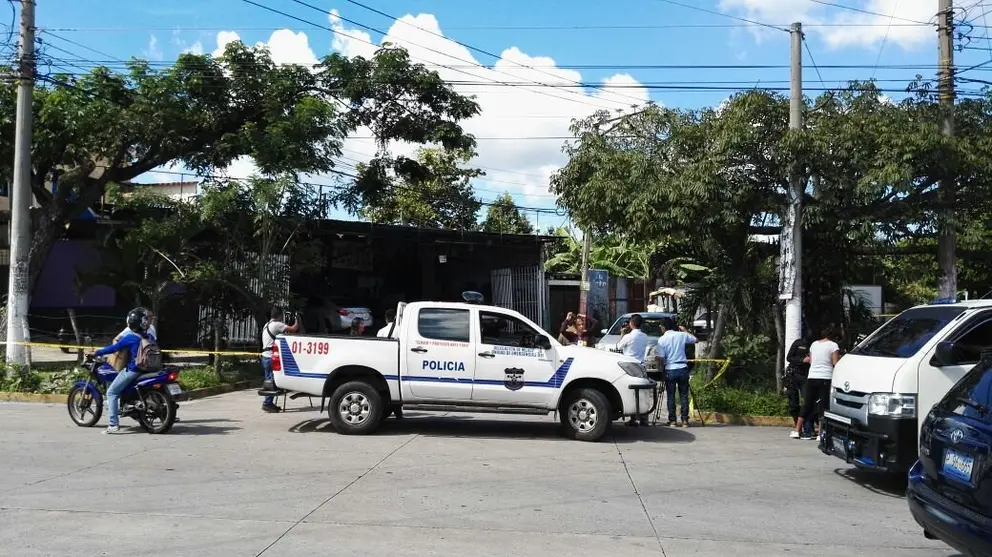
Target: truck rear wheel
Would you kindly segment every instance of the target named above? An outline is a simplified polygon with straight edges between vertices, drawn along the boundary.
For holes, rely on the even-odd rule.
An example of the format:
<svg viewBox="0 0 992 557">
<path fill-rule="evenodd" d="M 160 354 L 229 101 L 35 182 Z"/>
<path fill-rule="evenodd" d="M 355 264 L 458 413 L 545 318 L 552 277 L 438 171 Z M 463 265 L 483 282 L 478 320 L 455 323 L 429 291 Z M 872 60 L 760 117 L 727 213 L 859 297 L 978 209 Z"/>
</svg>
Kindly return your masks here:
<svg viewBox="0 0 992 557">
<path fill-rule="evenodd" d="M 384 414 L 384 407 L 381 396 L 372 385 L 363 381 L 351 381 L 339 386 L 332 395 L 329 407 L 329 417 L 332 424 L 339 433 L 347 435 L 358 435 L 372 433 L 381 422 Z"/>
<path fill-rule="evenodd" d="M 600 440 L 609 430 L 612 424 L 612 411 L 608 398 L 598 390 L 590 388 L 581 388 L 566 393 L 559 413 L 561 422 L 565 429 L 566 435 L 570 438 L 582 441 L 594 442 Z"/>
</svg>

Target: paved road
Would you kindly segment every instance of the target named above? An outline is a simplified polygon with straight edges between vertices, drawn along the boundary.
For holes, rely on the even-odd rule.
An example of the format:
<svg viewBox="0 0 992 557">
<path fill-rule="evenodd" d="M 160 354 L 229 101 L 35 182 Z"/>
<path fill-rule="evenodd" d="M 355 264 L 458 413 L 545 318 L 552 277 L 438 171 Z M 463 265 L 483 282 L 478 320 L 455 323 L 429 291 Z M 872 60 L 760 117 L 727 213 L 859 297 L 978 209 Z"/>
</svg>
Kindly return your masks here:
<svg viewBox="0 0 992 557">
<path fill-rule="evenodd" d="M 184 404 L 179 413 L 183 420 L 168 436 L 136 433 L 111 437 L 72 425 L 62 405 L 0 404 L 0 544 L 5 555 L 218 556 L 402 555 L 553 556 L 578 551 L 583 555 L 666 556 L 854 556 L 947 557 L 955 552 L 923 538 L 896 489 L 850 473 L 837 460 L 819 454 L 811 442 L 791 440 L 783 429 L 720 427 L 638 430 L 616 429 L 615 441 L 591 444 L 560 439 L 552 418 L 512 420 L 488 416 L 419 414 L 388 422 L 381 434 L 370 437 L 338 436 L 305 400 L 290 401 L 291 411 L 278 415 L 262 414 L 255 393 L 241 392 Z"/>
</svg>

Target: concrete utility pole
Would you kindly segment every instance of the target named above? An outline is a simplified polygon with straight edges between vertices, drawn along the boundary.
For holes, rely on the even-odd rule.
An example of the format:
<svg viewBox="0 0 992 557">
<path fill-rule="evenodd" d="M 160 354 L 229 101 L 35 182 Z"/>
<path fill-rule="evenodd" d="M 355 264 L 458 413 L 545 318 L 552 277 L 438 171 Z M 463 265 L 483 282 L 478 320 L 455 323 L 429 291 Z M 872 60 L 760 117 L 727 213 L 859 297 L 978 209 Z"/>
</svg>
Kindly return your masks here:
<svg viewBox="0 0 992 557">
<path fill-rule="evenodd" d="M 940 201 L 944 206 L 939 214 L 938 243 L 938 261 L 940 272 L 938 280 L 938 299 L 957 298 L 956 250 L 956 234 L 954 218 L 954 209 L 950 206 L 956 201 L 956 185 L 954 177 L 943 177 L 938 184 Z M 938 24 L 939 56 L 938 65 L 939 95 L 942 116 L 941 125 L 943 135 L 954 136 L 954 101 L 955 97 L 953 48 L 953 11 L 952 0 L 939 0 Z"/>
<path fill-rule="evenodd" d="M 35 0 L 21 0 L 21 23 L 19 57 L 19 82 L 17 96 L 15 131 L 15 153 L 13 181 L 10 196 L 11 214 L 9 284 L 7 314 L 7 334 L 6 357 L 9 364 L 24 365 L 28 363 L 27 348 L 21 345 L 25 341 L 29 304 L 29 254 L 31 226 L 30 209 L 32 196 L 31 177 L 32 110 L 35 68 L 34 51 L 35 29 Z"/>
<path fill-rule="evenodd" d="M 587 229 L 583 231 L 583 245 L 581 257 L 581 271 L 580 294 L 580 312 L 589 316 L 588 295 L 590 290 L 589 273 L 589 263 L 591 244 L 591 232 Z"/>
<path fill-rule="evenodd" d="M 780 299 L 785 302 L 785 335 L 786 351 L 802 334 L 802 203 L 805 190 L 802 178 L 804 170 L 794 162 L 790 171 L 789 181 L 788 204 L 780 235 Z M 803 101 L 802 78 L 802 46 L 803 36 L 801 23 L 796 22 L 791 25 L 790 129 L 800 131 L 803 127 L 802 117 Z"/>
</svg>

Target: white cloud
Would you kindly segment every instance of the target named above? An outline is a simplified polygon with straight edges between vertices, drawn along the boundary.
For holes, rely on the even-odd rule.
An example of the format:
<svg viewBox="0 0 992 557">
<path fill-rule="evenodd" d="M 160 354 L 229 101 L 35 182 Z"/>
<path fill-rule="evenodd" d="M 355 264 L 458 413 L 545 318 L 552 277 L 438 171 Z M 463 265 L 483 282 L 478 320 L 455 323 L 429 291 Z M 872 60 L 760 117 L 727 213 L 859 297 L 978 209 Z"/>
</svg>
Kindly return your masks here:
<svg viewBox="0 0 992 557">
<path fill-rule="evenodd" d="M 476 184 L 480 197 L 491 199 L 505 191 L 511 193 L 520 205 L 552 206 L 554 200 L 548 191 L 549 176 L 567 161 L 561 150 L 564 139 L 525 139 L 530 137 L 557 138 L 572 136 L 569 128 L 573 119 L 585 117 L 600 109 L 627 109 L 648 101 L 648 91 L 632 76 L 620 73 L 609 77 L 593 88 L 582 88 L 575 84 L 585 82 L 579 72 L 557 67 L 552 57 L 528 55 L 512 45 L 501 52 L 502 59 L 487 67 L 481 66 L 470 50 L 443 37 L 438 21 L 431 14 L 405 15 L 390 28 L 379 44 L 389 43 L 406 48 L 413 59 L 435 70 L 462 94 L 474 95 L 481 108 L 481 115 L 462 123 L 467 131 L 481 138 L 478 142 L 478 156 L 473 162 L 488 174 Z M 318 60 L 305 33 L 283 29 L 273 33 L 265 43 L 277 63 L 315 64 Z M 329 48 L 344 55 L 372 57 L 377 49 L 368 33 L 344 27 L 335 10 L 327 16 L 335 31 Z M 349 165 L 368 160 L 376 151 L 368 129 L 359 129 L 345 142 L 342 171 L 350 171 Z M 224 31 L 217 34 L 217 48 L 213 55 L 220 55 L 227 43 L 241 38 L 234 31 Z M 246 176 L 255 169 L 249 160 L 243 160 L 227 169 L 230 176 Z M 412 155 L 417 146 L 396 144 L 390 147 L 394 154 Z"/>
<path fill-rule="evenodd" d="M 164 56 L 162 49 L 159 45 L 157 37 L 153 33 L 150 37 L 148 45 L 144 52 L 145 56 L 150 60 L 159 61 L 163 60 Z"/>
<path fill-rule="evenodd" d="M 573 119 L 585 117 L 600 109 L 620 109 L 642 104 L 648 100 L 648 91 L 629 74 L 616 74 L 603 81 L 600 87 L 587 91 L 577 86 L 584 81 L 580 72 L 559 68 L 551 57 L 533 56 L 511 46 L 501 52 L 501 59 L 491 66 L 483 68 L 470 50 L 444 37 L 436 19 L 432 14 L 405 15 L 390 28 L 380 44 L 388 42 L 406 48 L 414 60 L 428 65 L 463 94 L 474 95 L 481 108 L 481 115 L 462 123 L 466 130 L 481 138 L 478 142 L 478 156 L 473 162 L 485 169 L 487 181 L 477 185 L 482 196 L 488 199 L 505 190 L 514 195 L 522 205 L 550 205 L 553 201 L 548 192 L 548 177 L 567 160 L 561 152 L 563 139 L 524 139 L 530 137 L 571 137 L 570 126 Z M 367 33 L 344 27 L 334 11 L 328 17 L 336 32 L 331 47 L 347 56 L 370 56 L 376 52 Z M 346 155 L 361 159 L 367 158 L 375 152 L 373 141 L 366 139 L 348 139 Z M 369 135 L 360 131 L 355 135 Z"/>
<path fill-rule="evenodd" d="M 233 31 L 222 31 L 217 34 L 216 41 L 217 47 L 212 53 L 213 58 L 223 56 L 225 47 L 230 43 L 241 40 L 240 35 Z"/>
<path fill-rule="evenodd" d="M 192 43 L 187 43 L 182 37 L 182 30 L 177 28 L 178 29 L 173 30 L 173 43 L 175 47 L 179 49 L 180 53 L 185 54 L 192 54 L 199 55 L 204 53 L 204 48 L 200 39 Z"/>
<path fill-rule="evenodd" d="M 743 15 L 753 20 L 779 25 L 786 25 L 798 21 L 808 25 L 804 31 L 808 34 L 816 34 L 831 48 L 879 48 L 882 41 L 907 49 L 916 48 L 934 41 L 934 27 L 923 25 L 913 25 L 906 21 L 933 22 L 937 9 L 935 0 L 864 0 L 849 5 L 864 11 L 881 15 L 874 15 L 822 5 L 804 0 L 721 0 L 720 8 L 730 13 Z M 780 35 L 776 30 L 755 26 L 750 29 L 758 42 Z"/>
</svg>

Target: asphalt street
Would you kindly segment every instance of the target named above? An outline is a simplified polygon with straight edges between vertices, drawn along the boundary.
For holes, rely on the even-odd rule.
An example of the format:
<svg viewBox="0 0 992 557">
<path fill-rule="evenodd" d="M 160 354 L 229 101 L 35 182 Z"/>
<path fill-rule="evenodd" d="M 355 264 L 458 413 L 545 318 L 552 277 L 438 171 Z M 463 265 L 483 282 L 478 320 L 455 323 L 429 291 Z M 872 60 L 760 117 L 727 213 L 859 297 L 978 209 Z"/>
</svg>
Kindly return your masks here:
<svg viewBox="0 0 992 557">
<path fill-rule="evenodd" d="M 684 557 L 691 556 L 856 556 L 945 557 L 957 554 L 941 543 L 926 540 L 910 516 L 899 487 L 848 469 L 841 461 L 819 454 L 813 442 L 792 440 L 785 429 L 715 426 L 684 429 L 616 427 L 611 441 L 592 444 L 561 439 L 553 418 L 411 413 L 402 421 L 390 419 L 377 436 L 338 436 L 305 398 L 289 402 L 290 412 L 264 415 L 255 392 L 241 392 L 182 404 L 179 422 L 170 434 L 152 437 L 135 426 L 128 434 L 109 436 L 73 425 L 62 405 L 0 403 L 0 547 L 3 555 L 19 557 L 59 555 L 266 557 L 360 555 L 393 556 L 552 556 L 565 554 Z"/>
</svg>

